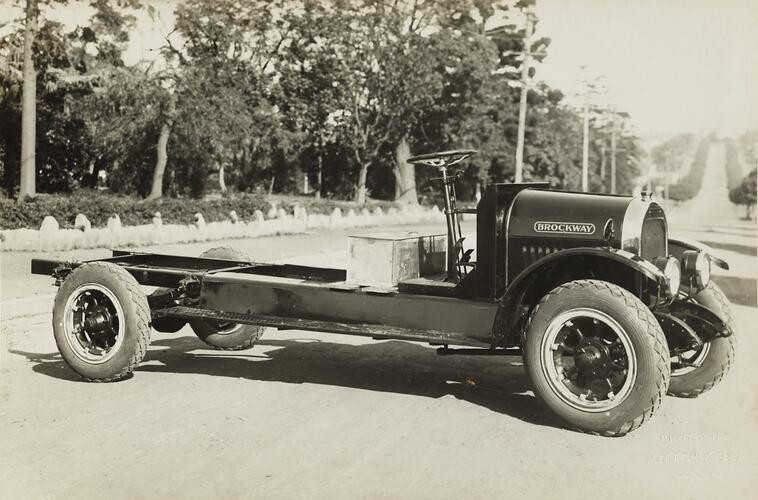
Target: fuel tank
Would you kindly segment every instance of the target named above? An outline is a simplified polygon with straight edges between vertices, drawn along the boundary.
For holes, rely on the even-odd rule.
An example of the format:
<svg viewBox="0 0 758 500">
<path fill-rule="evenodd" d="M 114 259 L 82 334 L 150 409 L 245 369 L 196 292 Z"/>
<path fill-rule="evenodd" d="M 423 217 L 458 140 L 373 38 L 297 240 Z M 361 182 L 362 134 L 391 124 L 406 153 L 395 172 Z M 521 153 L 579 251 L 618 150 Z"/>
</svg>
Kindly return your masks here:
<svg viewBox="0 0 758 500">
<path fill-rule="evenodd" d="M 568 248 L 608 246 L 624 248 L 624 236 L 629 234 L 629 229 L 624 233 L 625 216 L 628 224 L 637 224 L 630 221 L 629 213 L 636 210 L 630 208 L 639 198 L 623 196 L 527 189 L 516 194 L 506 218 L 506 234 L 507 258 L 506 283 L 510 282 L 527 266 L 551 253 Z M 640 227 L 633 230 L 639 238 L 642 222 L 647 212 L 645 207 L 639 218 Z"/>
</svg>

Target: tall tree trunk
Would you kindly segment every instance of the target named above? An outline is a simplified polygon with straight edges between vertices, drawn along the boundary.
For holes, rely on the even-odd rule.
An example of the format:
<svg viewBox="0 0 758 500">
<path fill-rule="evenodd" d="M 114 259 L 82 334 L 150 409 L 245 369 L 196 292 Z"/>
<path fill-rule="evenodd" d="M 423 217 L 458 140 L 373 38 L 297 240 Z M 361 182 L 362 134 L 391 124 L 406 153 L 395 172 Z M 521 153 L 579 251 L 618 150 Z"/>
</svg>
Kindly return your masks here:
<svg viewBox="0 0 758 500">
<path fill-rule="evenodd" d="M 23 69 L 22 118 L 21 151 L 21 164 L 19 194 L 19 201 L 28 196 L 36 196 L 36 160 L 35 156 L 36 138 L 36 72 L 33 59 L 33 45 L 37 30 L 38 16 L 37 0 L 26 0 L 26 16 L 24 40 Z"/>
<path fill-rule="evenodd" d="M 157 146 L 157 157 L 153 177 L 151 189 L 148 199 L 159 199 L 162 195 L 162 188 L 165 169 L 167 162 L 167 145 L 170 133 L 170 121 L 166 120 L 162 125 Z"/>
<path fill-rule="evenodd" d="M 356 197 L 355 201 L 361 205 L 365 204 L 367 200 L 367 192 L 366 185 L 367 173 L 370 163 L 361 163 L 358 179 Z"/>
<path fill-rule="evenodd" d="M 407 160 L 410 156 L 410 150 L 407 138 L 404 136 L 397 145 L 395 151 L 395 164 L 393 167 L 393 173 L 395 177 L 395 201 L 413 205 L 418 205 L 415 176 L 415 169 L 414 165 L 408 163 Z"/>
<path fill-rule="evenodd" d="M 167 109 L 162 117 L 163 121 L 160 132 L 157 148 L 157 152 L 156 161 L 151 189 L 148 199 L 159 199 L 162 195 L 163 179 L 168 157 L 167 146 L 173 122 L 175 111 L 175 104 L 174 96 L 170 94 Z"/>
<path fill-rule="evenodd" d="M 221 193 L 225 194 L 227 191 L 227 189 L 224 177 L 225 173 L 225 169 L 224 164 L 223 162 L 219 164 L 218 177 L 219 188 L 221 192 Z"/>
<path fill-rule="evenodd" d="M 302 188 L 303 184 L 303 179 L 308 175 L 299 164 L 295 164 L 292 168 L 292 179 L 294 180 L 295 192 L 302 194 L 303 190 Z"/>
<path fill-rule="evenodd" d="M 315 195 L 315 200 L 320 200 L 321 196 L 322 180 L 322 164 L 323 158 L 320 152 L 318 157 L 317 176 L 317 187 Z"/>
</svg>

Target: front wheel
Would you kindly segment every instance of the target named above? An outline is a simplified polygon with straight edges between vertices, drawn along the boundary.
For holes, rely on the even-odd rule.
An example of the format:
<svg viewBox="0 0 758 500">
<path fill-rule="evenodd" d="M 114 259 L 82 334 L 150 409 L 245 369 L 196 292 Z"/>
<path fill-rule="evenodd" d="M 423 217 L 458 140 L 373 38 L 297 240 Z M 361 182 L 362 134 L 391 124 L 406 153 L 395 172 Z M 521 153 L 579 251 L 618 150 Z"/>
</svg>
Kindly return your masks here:
<svg viewBox="0 0 758 500">
<path fill-rule="evenodd" d="M 525 364 L 537 397 L 546 407 L 570 426 L 580 431 L 607 436 L 621 436 L 637 428 L 657 410 L 669 384 L 670 368 L 665 337 L 653 314 L 638 298 L 619 286 L 598 280 L 577 280 L 557 287 L 541 299 L 531 314 L 526 333 Z"/>
<path fill-rule="evenodd" d="M 711 310 L 725 323 L 727 331 L 724 335 L 705 343 L 698 349 L 679 354 L 671 359 L 671 383 L 669 389 L 669 394 L 677 397 L 694 398 L 716 386 L 727 374 L 734 360 L 736 339 L 735 335 L 736 326 L 728 299 L 718 285 L 711 282 L 706 288 L 697 294 L 693 298 L 697 303 Z"/>
</svg>

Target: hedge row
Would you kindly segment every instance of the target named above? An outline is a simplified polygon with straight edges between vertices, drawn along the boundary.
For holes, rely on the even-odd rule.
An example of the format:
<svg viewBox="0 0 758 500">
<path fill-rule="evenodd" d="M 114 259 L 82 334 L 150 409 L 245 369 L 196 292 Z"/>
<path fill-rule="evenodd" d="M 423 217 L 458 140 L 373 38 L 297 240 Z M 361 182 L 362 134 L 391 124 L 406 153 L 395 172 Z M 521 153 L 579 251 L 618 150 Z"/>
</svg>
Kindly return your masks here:
<svg viewBox="0 0 758 500">
<path fill-rule="evenodd" d="M 688 174 L 680 179 L 677 183 L 669 186 L 669 198 L 676 201 L 684 201 L 695 197 L 702 187 L 704 172 L 708 157 L 710 142 L 707 138 L 700 141 Z"/>
<path fill-rule="evenodd" d="M 737 187 L 742 183 L 743 177 L 742 166 L 739 159 L 737 143 L 731 139 L 725 139 L 724 141 L 726 158 L 726 168 L 728 189 L 732 190 Z"/>
<path fill-rule="evenodd" d="M 127 196 L 115 195 L 93 190 L 82 190 L 69 195 L 42 195 L 22 202 L 0 197 L 0 229 L 38 229 L 45 216 L 50 215 L 56 218 L 61 228 L 73 228 L 76 215 L 80 213 L 85 215 L 94 227 L 104 227 L 109 217 L 117 213 L 123 225 L 150 224 L 156 212 L 160 212 L 162 221 L 171 224 L 189 224 L 193 222 L 195 213 L 200 212 L 207 222 L 229 220 L 229 213 L 234 209 L 239 218 L 245 220 L 252 219 L 255 211 L 259 210 L 266 214 L 274 205 L 291 213 L 295 205 L 305 208 L 308 213 L 330 213 L 335 207 L 343 210 L 363 208 L 352 202 L 298 196 L 245 194 L 209 199 L 188 199 L 167 198 L 149 201 Z M 396 205 L 392 202 L 372 201 L 367 206 L 370 210 L 378 206 L 384 210 Z"/>
</svg>

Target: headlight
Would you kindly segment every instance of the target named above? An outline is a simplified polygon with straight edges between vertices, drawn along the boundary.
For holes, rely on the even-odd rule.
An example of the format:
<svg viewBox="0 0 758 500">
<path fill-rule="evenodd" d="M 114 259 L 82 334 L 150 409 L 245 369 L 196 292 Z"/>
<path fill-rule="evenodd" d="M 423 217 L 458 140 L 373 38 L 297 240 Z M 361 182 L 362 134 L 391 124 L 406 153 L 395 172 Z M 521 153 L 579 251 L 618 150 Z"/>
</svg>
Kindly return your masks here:
<svg viewBox="0 0 758 500">
<path fill-rule="evenodd" d="M 668 279 L 669 290 L 670 296 L 675 296 L 678 294 L 681 284 L 681 272 L 680 265 L 677 259 L 673 257 L 660 257 L 654 260 L 656 265 Z"/>
<path fill-rule="evenodd" d="M 682 253 L 682 274 L 686 283 L 690 286 L 696 288 L 698 291 L 704 289 L 708 284 L 710 280 L 711 266 L 710 260 L 705 252 L 694 250 L 689 250 Z"/>
</svg>

